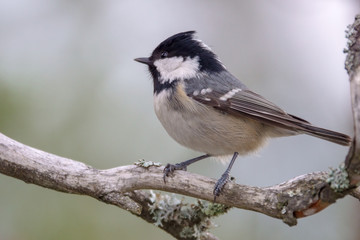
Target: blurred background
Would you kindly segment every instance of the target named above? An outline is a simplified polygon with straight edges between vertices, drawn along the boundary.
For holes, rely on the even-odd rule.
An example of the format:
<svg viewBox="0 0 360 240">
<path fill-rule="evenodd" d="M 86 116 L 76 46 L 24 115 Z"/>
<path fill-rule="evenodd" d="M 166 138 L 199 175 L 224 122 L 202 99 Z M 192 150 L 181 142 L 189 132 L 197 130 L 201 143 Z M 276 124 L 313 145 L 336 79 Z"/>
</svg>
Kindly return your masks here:
<svg viewBox="0 0 360 240">
<path fill-rule="evenodd" d="M 180 146 L 168 136 L 156 118 L 152 104 L 152 82 L 145 66 L 132 60 L 136 57 L 146 57 L 165 38 L 180 31 L 197 30 L 198 36 L 214 50 L 229 70 L 251 88 L 291 113 L 306 119 L 316 125 L 352 135 L 352 122 L 348 78 L 344 68 L 345 29 L 360 11 L 360 4 L 357 0 L 235 1 L 167 1 L 163 0 L 145 1 L 130 0 L 126 1 L 2 0 L 0 6 L 0 132 L 22 143 L 62 156 L 74 159 L 101 169 L 131 164 L 141 158 L 162 163 L 183 161 L 200 154 Z M 121 209 L 101 203 L 89 197 L 60 193 L 0 175 L 0 240 L 87 239 L 170 239 L 171 237 L 155 227 Z M 289 227 L 280 221 L 258 213 L 237 209 L 214 220 L 220 226 L 211 232 L 223 239 L 303 239 L 354 240 L 360 237 L 359 201 L 347 196 L 317 215 L 300 220 L 296 227 Z M 326 170 L 330 167 L 337 167 L 347 154 L 347 148 L 307 136 L 273 139 L 264 149 L 253 155 L 239 158 L 231 171 L 238 183 L 260 186 L 269 186 L 309 172 Z M 220 176 L 226 167 L 217 161 L 205 160 L 190 167 L 189 171 L 216 178 Z"/>
</svg>

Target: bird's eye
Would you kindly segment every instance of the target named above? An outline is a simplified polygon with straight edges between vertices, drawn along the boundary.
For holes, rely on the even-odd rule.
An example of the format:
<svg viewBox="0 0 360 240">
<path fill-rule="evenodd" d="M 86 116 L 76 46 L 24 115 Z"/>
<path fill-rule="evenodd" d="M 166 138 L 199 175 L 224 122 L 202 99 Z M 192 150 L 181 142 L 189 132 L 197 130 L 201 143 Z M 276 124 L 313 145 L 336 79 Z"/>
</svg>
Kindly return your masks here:
<svg viewBox="0 0 360 240">
<path fill-rule="evenodd" d="M 161 58 L 166 58 L 168 56 L 168 52 L 164 51 L 161 53 Z"/>
</svg>

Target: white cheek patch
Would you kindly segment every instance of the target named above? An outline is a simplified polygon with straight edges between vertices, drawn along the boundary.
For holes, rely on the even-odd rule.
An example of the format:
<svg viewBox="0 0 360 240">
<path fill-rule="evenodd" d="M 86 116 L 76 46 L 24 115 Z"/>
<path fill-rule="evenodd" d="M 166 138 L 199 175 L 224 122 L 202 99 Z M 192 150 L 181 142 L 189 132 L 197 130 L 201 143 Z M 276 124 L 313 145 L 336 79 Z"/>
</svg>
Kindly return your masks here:
<svg viewBox="0 0 360 240">
<path fill-rule="evenodd" d="M 188 57 L 185 59 L 182 57 L 172 57 L 170 58 L 166 58 L 157 60 L 153 63 L 156 66 L 157 70 L 160 74 L 160 82 L 162 83 L 167 82 L 171 82 L 170 83 L 176 79 L 181 80 L 197 77 L 196 76 L 199 71 L 200 67 L 199 61 L 199 57 L 192 58 Z"/>
</svg>

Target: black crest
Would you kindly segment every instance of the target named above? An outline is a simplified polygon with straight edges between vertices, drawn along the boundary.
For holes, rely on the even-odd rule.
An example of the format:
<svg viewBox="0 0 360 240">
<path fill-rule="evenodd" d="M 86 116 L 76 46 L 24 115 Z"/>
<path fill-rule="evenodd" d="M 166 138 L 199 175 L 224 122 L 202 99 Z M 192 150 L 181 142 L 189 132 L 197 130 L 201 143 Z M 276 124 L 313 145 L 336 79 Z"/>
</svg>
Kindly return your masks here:
<svg viewBox="0 0 360 240">
<path fill-rule="evenodd" d="M 188 57 L 194 58 L 195 57 L 199 57 L 199 62 L 201 67 L 201 71 L 215 72 L 219 72 L 225 69 L 217 58 L 217 56 L 204 44 L 200 41 L 195 38 L 194 39 L 195 31 L 189 31 L 185 32 L 178 33 L 168 38 L 159 44 L 153 52 L 151 57 L 153 61 L 161 58 L 170 57 L 181 56 L 185 58 Z"/>
</svg>

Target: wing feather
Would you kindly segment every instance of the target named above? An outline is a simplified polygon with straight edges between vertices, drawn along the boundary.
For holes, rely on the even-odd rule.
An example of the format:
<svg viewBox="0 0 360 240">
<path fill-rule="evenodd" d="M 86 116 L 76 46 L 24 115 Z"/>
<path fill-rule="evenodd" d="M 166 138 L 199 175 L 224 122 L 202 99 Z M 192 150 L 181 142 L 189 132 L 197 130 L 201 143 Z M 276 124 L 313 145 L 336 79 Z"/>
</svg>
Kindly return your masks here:
<svg viewBox="0 0 360 240">
<path fill-rule="evenodd" d="M 221 111 L 226 112 L 230 114 L 237 115 L 245 115 L 248 117 L 264 121 L 271 125 L 282 126 L 282 127 L 294 130 L 302 130 L 304 129 L 298 125 L 301 124 L 309 124 L 308 122 L 299 118 L 295 118 L 285 112 L 277 106 L 259 95 L 249 90 L 243 90 L 236 93 L 230 98 L 225 101 L 219 99 L 223 96 L 228 93 L 226 91 L 222 92 L 215 91 L 209 92 L 195 96 L 189 96 L 194 99 L 206 105 L 211 106 Z"/>
<path fill-rule="evenodd" d="M 188 96 L 193 98 L 193 99 L 206 105 L 211 106 L 220 111 L 228 113 L 237 116 L 244 116 L 255 119 L 270 125 L 275 126 L 297 132 L 301 132 L 343 145 L 347 146 L 350 144 L 351 138 L 344 134 L 321 128 L 313 126 L 307 121 L 295 116 L 288 114 L 277 106 L 256 93 L 246 89 L 227 95 L 232 89 L 227 90 L 229 91 L 224 90 L 223 92 L 215 91 L 210 92 L 206 91 L 201 94 Z M 225 98 L 220 98 L 224 96 L 229 96 Z"/>
</svg>

